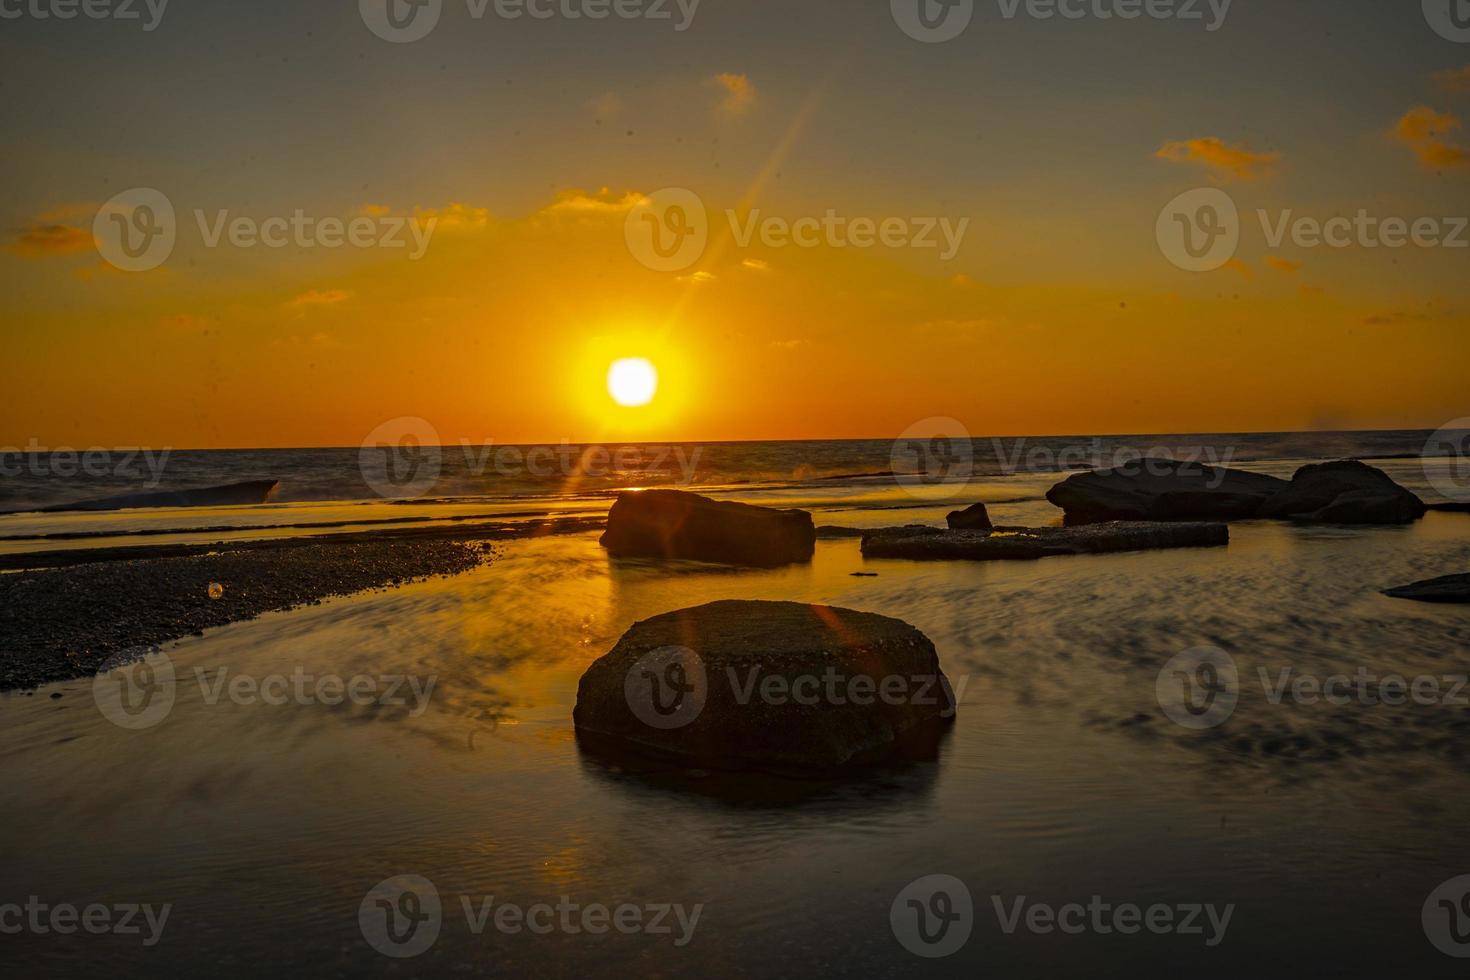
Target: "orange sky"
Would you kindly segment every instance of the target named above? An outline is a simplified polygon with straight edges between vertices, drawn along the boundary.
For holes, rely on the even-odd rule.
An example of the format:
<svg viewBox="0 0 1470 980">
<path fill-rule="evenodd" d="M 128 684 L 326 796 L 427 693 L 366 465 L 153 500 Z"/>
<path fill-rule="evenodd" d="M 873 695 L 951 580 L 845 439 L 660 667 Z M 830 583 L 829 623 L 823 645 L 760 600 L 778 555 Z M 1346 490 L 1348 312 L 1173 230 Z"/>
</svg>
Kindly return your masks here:
<svg viewBox="0 0 1470 980">
<path fill-rule="evenodd" d="M 589 49 L 590 25 L 546 27 L 534 59 L 508 33 L 467 37 L 447 31 L 401 50 L 326 20 L 286 53 L 262 93 L 188 84 L 187 39 L 158 29 L 152 49 L 26 48 L 5 72 L 103 59 L 158 77 L 152 114 L 122 127 L 123 96 L 106 92 L 51 129 L 33 105 L 37 134 L 15 153 L 16 178 L 0 195 L 11 237 L 0 252 L 6 383 L 0 391 L 0 445 L 226 447 L 358 444 L 377 424 L 400 415 L 427 418 L 446 440 L 517 442 L 891 437 L 927 416 L 955 416 L 975 435 L 1433 427 L 1470 413 L 1463 376 L 1470 347 L 1469 250 L 1272 245 L 1254 215 L 1443 217 L 1470 213 L 1470 166 L 1458 120 L 1470 109 L 1464 53 L 1411 22 L 1350 24 L 1331 44 L 1303 28 L 1299 63 L 1274 59 L 1229 92 L 1210 80 L 1270 41 L 1257 12 L 1208 37 L 1108 33 L 1084 36 L 1014 24 L 1016 46 L 932 49 L 895 35 L 891 20 L 859 18 L 841 45 L 812 33 L 822 71 L 796 70 L 787 55 L 818 24 L 799 15 L 780 37 L 756 29 L 773 9 L 714 12 L 678 39 L 628 34 L 629 49 Z M 434 229 L 422 258 L 384 248 L 210 246 L 194 212 L 264 219 L 302 210 L 315 217 L 410 218 Z M 958 250 L 739 244 L 725 210 L 789 221 L 826 215 L 968 222 Z M 1186 273 L 1165 259 L 1154 233 L 1164 203 L 1195 187 L 1220 187 L 1239 204 L 1244 231 L 1233 261 L 1210 273 Z M 106 264 L 92 239 L 100 203 L 130 186 L 162 189 L 178 211 L 178 244 L 161 268 L 131 274 Z M 665 186 L 695 189 L 706 206 L 712 239 L 696 264 L 670 273 L 642 265 L 624 237 L 630 207 Z M 608 363 L 632 355 L 653 359 L 663 382 L 652 407 L 619 409 L 604 390 Z M 1406 51 L 1366 62 L 1353 45 L 1401 31 Z M 250 35 L 218 55 L 246 62 L 279 41 Z M 1161 89 L 1183 59 L 1200 65 L 1201 78 Z M 1091 64 L 1088 87 L 1061 84 L 1054 72 Z"/>
</svg>

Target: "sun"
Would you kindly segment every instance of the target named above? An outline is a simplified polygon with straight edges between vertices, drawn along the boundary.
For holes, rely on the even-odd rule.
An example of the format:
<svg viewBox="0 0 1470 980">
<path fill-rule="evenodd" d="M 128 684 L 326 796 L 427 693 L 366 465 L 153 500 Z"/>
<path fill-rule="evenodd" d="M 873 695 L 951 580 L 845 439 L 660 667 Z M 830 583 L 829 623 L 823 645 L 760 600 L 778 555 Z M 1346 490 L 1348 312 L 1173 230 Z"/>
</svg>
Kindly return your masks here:
<svg viewBox="0 0 1470 980">
<path fill-rule="evenodd" d="M 658 389 L 658 372 L 652 362 L 645 358 L 625 358 L 614 362 L 610 367 L 607 378 L 608 392 L 617 404 L 627 407 L 645 406 L 652 402 Z"/>
</svg>

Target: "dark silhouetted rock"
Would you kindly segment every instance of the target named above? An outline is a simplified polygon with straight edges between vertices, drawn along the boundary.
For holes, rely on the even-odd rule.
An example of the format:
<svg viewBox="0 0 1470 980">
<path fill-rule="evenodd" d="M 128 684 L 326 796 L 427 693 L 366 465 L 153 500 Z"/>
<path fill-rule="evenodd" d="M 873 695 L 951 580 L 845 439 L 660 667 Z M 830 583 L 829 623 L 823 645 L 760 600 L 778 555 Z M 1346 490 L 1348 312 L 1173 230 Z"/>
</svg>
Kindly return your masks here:
<svg viewBox="0 0 1470 980">
<path fill-rule="evenodd" d="M 1354 459 L 1305 466 L 1297 471 L 1289 486 L 1264 503 L 1259 513 L 1264 517 L 1347 524 L 1407 524 L 1422 518 L 1428 509 L 1416 495 L 1397 484 L 1382 471 Z"/>
<path fill-rule="evenodd" d="M 1426 505 L 1428 510 L 1434 511 L 1458 513 L 1470 513 L 1470 502 L 1440 502 Z"/>
<path fill-rule="evenodd" d="M 182 508 L 253 505 L 267 502 L 278 486 L 278 480 L 260 480 L 207 488 L 125 495 L 43 508 L 43 512 L 102 511 L 149 508 Z"/>
<path fill-rule="evenodd" d="M 1455 574 L 1441 577 L 1387 590 L 1383 594 L 1393 597 L 1423 602 L 1465 604 L 1470 602 L 1470 574 Z"/>
<path fill-rule="evenodd" d="M 811 514 L 797 510 L 780 510 L 712 499 L 683 491 L 651 490 L 621 493 L 611 509 L 601 543 L 613 557 L 645 557 L 695 560 L 762 567 L 809 561 L 815 550 L 815 530 Z"/>
<path fill-rule="evenodd" d="M 1191 462 L 1161 459 L 1140 459 L 1114 469 L 1074 474 L 1048 491 L 1047 500 L 1065 511 L 1068 524 L 1086 524 L 1113 521 L 1224 521 L 1251 518 L 1268 498 L 1288 487 L 1287 482 L 1271 476 Z"/>
<path fill-rule="evenodd" d="M 579 740 L 592 749 L 631 750 L 703 768 L 802 772 L 832 770 L 899 757 L 932 756 L 943 729 L 953 721 L 956 706 L 932 642 L 915 628 L 897 619 L 845 609 L 786 602 L 723 601 L 653 617 L 630 628 L 609 653 L 592 664 L 580 680 L 574 718 Z"/>
<path fill-rule="evenodd" d="M 993 527 L 986 506 L 982 503 L 976 503 L 962 511 L 951 512 L 947 517 L 948 526 L 952 529 L 963 530 L 987 530 Z"/>
<path fill-rule="evenodd" d="M 1229 527 L 1220 523 L 1198 523 L 1114 522 L 1063 528 L 995 528 L 989 531 L 944 530 L 926 526 L 881 529 L 865 535 L 860 546 L 864 557 L 918 560 L 1033 560 L 1050 557 L 1162 549 L 1223 546 L 1229 543 Z"/>
</svg>

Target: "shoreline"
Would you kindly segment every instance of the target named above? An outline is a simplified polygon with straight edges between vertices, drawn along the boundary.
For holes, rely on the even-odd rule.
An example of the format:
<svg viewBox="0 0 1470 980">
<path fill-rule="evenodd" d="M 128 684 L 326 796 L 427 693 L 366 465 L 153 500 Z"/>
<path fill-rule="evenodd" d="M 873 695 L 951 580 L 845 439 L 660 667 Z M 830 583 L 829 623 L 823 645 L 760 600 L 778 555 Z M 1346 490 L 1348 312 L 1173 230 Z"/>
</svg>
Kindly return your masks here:
<svg viewBox="0 0 1470 980">
<path fill-rule="evenodd" d="M 336 598 L 468 572 L 494 559 L 488 542 L 594 530 L 602 520 L 577 520 L 405 529 L 206 545 L 161 546 L 54 552 L 0 557 L 0 567 L 21 560 L 25 570 L 0 575 L 0 692 L 32 690 L 44 684 L 95 676 L 114 656 L 136 654 L 219 627 Z M 218 599 L 209 598 L 210 585 L 217 583 L 225 589 Z"/>
</svg>

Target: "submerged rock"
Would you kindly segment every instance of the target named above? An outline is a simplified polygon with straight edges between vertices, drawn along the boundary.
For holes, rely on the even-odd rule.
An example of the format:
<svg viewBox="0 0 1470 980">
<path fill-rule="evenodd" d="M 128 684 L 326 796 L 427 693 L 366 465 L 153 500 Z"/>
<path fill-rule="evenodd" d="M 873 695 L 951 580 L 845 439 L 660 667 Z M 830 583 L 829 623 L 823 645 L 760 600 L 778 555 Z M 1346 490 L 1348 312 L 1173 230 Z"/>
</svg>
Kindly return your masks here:
<svg viewBox="0 0 1470 980">
<path fill-rule="evenodd" d="M 1163 459 L 1140 459 L 1114 469 L 1075 474 L 1048 491 L 1047 500 L 1065 511 L 1068 524 L 1086 524 L 1113 521 L 1176 521 L 1231 520 L 1251 518 L 1268 498 L 1288 487 L 1287 482 L 1271 476 L 1198 463 Z"/>
<path fill-rule="evenodd" d="M 944 729 L 954 720 L 955 702 L 931 641 L 917 629 L 899 620 L 854 610 L 787 602 L 722 601 L 658 616 L 632 626 L 609 653 L 592 664 L 580 680 L 574 718 L 579 739 L 590 748 L 631 750 L 703 768 L 803 772 L 838 769 L 900 757 L 931 756 Z"/>
<path fill-rule="evenodd" d="M 260 504 L 268 501 L 280 484 L 275 480 L 259 480 L 221 486 L 172 491 L 131 494 L 48 507 L 40 511 L 46 513 L 81 511 L 101 511 L 148 508 L 235 506 Z"/>
<path fill-rule="evenodd" d="M 611 508 L 601 543 L 613 557 L 642 557 L 684 559 L 762 567 L 809 561 L 815 550 L 815 528 L 810 513 L 798 510 L 779 510 L 727 501 L 718 501 L 688 492 L 670 490 L 624 491 Z"/>
<path fill-rule="evenodd" d="M 1414 494 L 1396 483 L 1382 471 L 1354 459 L 1305 466 L 1296 472 L 1290 485 L 1267 501 L 1260 509 L 1259 516 L 1344 524 L 1406 524 L 1421 519 L 1427 511 L 1426 505 Z"/>
<path fill-rule="evenodd" d="M 1383 594 L 1392 597 L 1424 602 L 1465 604 L 1470 602 L 1470 574 L 1454 574 L 1391 589 L 1383 590 Z"/>
<path fill-rule="evenodd" d="M 1065 528 L 995 528 L 989 531 L 943 530 L 926 526 L 881 529 L 864 536 L 861 547 L 864 557 L 918 560 L 1035 560 L 1049 557 L 1161 549 L 1222 546 L 1229 544 L 1229 526 L 1219 523 L 1112 522 Z"/>
<path fill-rule="evenodd" d="M 951 529 L 970 530 L 986 530 L 993 527 L 987 508 L 984 503 L 976 503 L 963 510 L 950 513 L 947 517 L 947 524 Z"/>
</svg>

